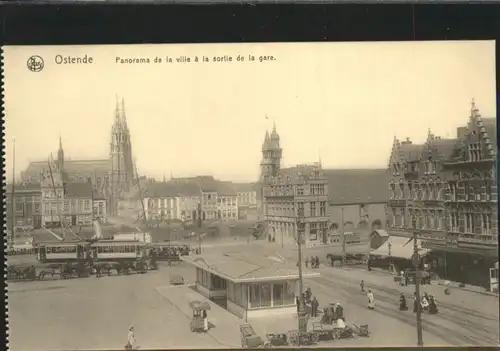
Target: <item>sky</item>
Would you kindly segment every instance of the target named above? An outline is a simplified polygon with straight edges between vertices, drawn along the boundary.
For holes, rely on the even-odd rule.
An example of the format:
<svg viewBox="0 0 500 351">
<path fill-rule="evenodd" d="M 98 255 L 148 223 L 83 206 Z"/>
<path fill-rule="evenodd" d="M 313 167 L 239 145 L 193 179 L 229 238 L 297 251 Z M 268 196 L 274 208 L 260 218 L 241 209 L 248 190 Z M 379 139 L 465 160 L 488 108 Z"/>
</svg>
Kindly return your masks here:
<svg viewBox="0 0 500 351">
<path fill-rule="evenodd" d="M 14 138 L 15 142 L 15 169 L 17 174 L 26 168 L 30 161 L 45 160 L 51 152 L 56 158 L 60 134 L 67 159 L 108 159 L 117 96 L 125 100 L 126 116 L 131 135 L 133 156 L 140 174 L 161 179 L 164 175 L 178 177 L 210 174 L 221 180 L 254 181 L 258 179 L 262 145 L 266 130 L 271 131 L 274 122 L 280 136 L 284 166 L 322 161 L 324 168 L 386 168 L 394 136 L 418 143 L 425 141 L 428 130 L 444 138 L 456 136 L 456 127 L 467 124 L 472 98 L 484 117 L 496 117 L 494 41 L 438 42 L 187 44 L 83 46 L 4 46 L 6 170 L 9 178 L 12 171 Z M 36 54 L 44 60 L 44 68 L 37 73 L 27 69 L 28 58 Z M 58 64 L 59 59 L 69 57 L 85 57 L 92 57 L 92 64 Z M 120 59 L 149 58 L 151 63 L 121 63 Z M 234 58 L 231 62 L 213 62 L 214 56 Z M 191 62 L 180 63 L 175 60 L 181 56 L 191 57 Z M 272 56 L 273 60 L 258 60 L 262 56 Z M 155 63 L 155 57 L 163 58 L 161 63 Z M 209 58 L 209 62 L 203 62 L 202 56 Z M 165 63 L 167 55 L 173 62 Z M 235 60 L 240 54 L 244 61 Z M 248 60 L 252 54 L 256 61 Z"/>
</svg>

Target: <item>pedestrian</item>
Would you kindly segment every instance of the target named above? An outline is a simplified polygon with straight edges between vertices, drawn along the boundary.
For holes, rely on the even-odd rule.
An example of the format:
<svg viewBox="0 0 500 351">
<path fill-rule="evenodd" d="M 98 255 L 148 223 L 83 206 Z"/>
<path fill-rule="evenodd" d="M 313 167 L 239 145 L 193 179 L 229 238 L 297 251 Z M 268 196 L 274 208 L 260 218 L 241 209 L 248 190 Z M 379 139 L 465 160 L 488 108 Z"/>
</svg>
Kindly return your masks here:
<svg viewBox="0 0 500 351">
<path fill-rule="evenodd" d="M 319 303 L 315 296 L 314 296 L 311 303 L 312 313 L 312 317 L 317 317 L 317 315 L 318 307 Z"/>
<path fill-rule="evenodd" d="M 296 302 L 297 310 L 297 314 L 300 310 L 300 301 L 299 297 L 296 297 Z"/>
<path fill-rule="evenodd" d="M 135 330 L 134 326 L 130 326 L 129 329 L 128 335 L 127 342 L 125 346 L 125 350 L 136 350 L 139 348 L 137 344 L 136 345 Z"/>
<path fill-rule="evenodd" d="M 318 255 L 317 257 L 316 255 L 315 260 L 316 268 L 319 268 L 320 263 Z"/>
<path fill-rule="evenodd" d="M 344 320 L 344 311 L 343 306 L 339 303 L 341 302 L 337 302 L 336 307 L 336 318 Z"/>
<path fill-rule="evenodd" d="M 361 280 L 360 286 L 361 290 L 361 292 L 365 292 L 364 287 L 364 280 Z"/>
<path fill-rule="evenodd" d="M 209 328 L 208 325 L 208 316 L 206 310 L 203 310 L 203 314 L 202 315 L 204 327 L 204 332 L 207 332 Z"/>
<path fill-rule="evenodd" d="M 305 267 L 308 268 L 309 261 L 307 257 L 305 260 Z"/>
<path fill-rule="evenodd" d="M 368 291 L 367 298 L 368 296 L 368 308 L 373 309 L 375 308 L 375 303 L 374 296 L 370 288 Z"/>
</svg>

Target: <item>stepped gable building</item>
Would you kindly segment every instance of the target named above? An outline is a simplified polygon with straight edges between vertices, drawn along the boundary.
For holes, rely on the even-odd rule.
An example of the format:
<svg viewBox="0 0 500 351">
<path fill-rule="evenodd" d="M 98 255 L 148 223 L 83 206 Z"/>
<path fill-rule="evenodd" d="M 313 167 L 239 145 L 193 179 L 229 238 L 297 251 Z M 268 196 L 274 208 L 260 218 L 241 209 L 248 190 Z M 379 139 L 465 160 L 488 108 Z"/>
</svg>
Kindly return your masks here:
<svg viewBox="0 0 500 351">
<path fill-rule="evenodd" d="M 106 198 L 111 214 L 116 213 L 119 198 L 127 191 L 131 189 L 134 176 L 134 168 L 132 158 L 130 132 L 127 125 L 124 102 L 122 98 L 121 108 L 117 100 L 114 123 L 112 127 L 109 158 L 104 159 L 82 160 L 73 160 L 65 158 L 65 153 L 63 147 L 62 138 L 59 139 L 59 148 L 57 154 L 57 159 L 53 162 L 52 172 L 63 172 L 65 181 L 72 182 L 91 182 L 93 189 Z M 41 183 L 49 171 L 49 161 L 36 161 L 30 163 L 25 171 L 20 174 L 23 181 L 35 183 Z"/>
<path fill-rule="evenodd" d="M 389 184 L 388 221 L 390 232 L 395 235 L 410 235 L 416 230 L 423 230 L 424 247 L 432 249 L 436 255 L 434 265 L 440 274 L 454 280 L 483 285 L 487 284 L 490 269 L 498 259 L 497 188 L 496 165 L 496 118 L 483 118 L 473 101 L 468 125 L 457 128 L 457 136 L 453 139 L 443 139 L 434 135 L 429 131 L 426 142 L 421 145 L 414 145 L 408 140 L 404 142 L 395 139 L 390 158 L 390 166 L 392 177 Z"/>
</svg>

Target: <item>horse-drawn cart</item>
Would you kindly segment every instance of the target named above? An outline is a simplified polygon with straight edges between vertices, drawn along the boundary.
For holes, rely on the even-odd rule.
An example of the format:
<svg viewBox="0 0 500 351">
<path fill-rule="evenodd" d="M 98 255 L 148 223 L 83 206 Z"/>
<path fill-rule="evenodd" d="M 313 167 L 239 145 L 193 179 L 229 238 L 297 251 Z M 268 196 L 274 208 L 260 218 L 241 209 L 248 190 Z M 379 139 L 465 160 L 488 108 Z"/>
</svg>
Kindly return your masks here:
<svg viewBox="0 0 500 351">
<path fill-rule="evenodd" d="M 241 347 L 244 348 L 260 348 L 264 347 L 267 343 L 265 343 L 263 339 L 261 337 L 257 335 L 251 325 L 247 323 L 240 325 L 241 341 Z"/>
<path fill-rule="evenodd" d="M 316 344 L 319 340 L 319 335 L 317 332 L 311 331 L 301 331 L 294 329 L 296 330 L 290 330 L 288 333 L 288 339 L 290 344 L 294 346 L 305 345 L 309 346 L 310 345 Z"/>
</svg>

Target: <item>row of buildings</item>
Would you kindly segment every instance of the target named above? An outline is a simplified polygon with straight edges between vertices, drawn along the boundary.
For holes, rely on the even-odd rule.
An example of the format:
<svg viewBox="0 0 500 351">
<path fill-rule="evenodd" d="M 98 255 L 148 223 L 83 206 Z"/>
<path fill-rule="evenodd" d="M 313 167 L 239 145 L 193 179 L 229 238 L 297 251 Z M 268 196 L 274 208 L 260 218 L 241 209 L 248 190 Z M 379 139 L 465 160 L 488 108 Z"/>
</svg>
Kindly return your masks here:
<svg viewBox="0 0 500 351">
<path fill-rule="evenodd" d="M 280 143 L 280 138 L 274 125 L 271 133 L 266 132 L 262 149 L 261 173 L 258 192 L 260 214 L 262 219 L 266 222 L 270 238 L 274 241 L 293 242 L 296 238 L 296 223 L 299 218 L 303 224 L 304 242 L 307 247 L 311 247 L 339 242 L 341 233 L 349 233 L 358 236 L 359 240 L 367 240 L 372 229 L 379 229 L 385 225 L 387 198 L 386 186 L 391 176 L 387 169 L 375 169 L 365 170 L 361 169 L 345 170 L 323 169 L 321 162 L 300 165 L 285 168 L 281 168 L 282 150 Z"/>
<path fill-rule="evenodd" d="M 498 238 L 497 139 L 496 118 L 483 118 L 473 101 L 467 125 L 458 127 L 456 137 L 447 139 L 434 135 L 429 131 L 426 141 L 422 144 L 414 144 L 409 140 L 401 141 L 394 139 L 389 166 L 392 175 L 389 183 L 388 220 L 388 228 L 390 232 L 402 235 L 416 231 L 420 232 L 424 247 L 432 250 L 436 257 L 436 267 L 444 274 L 455 280 L 466 280 L 475 284 L 486 285 L 489 278 L 489 270 L 498 260 Z"/>
<path fill-rule="evenodd" d="M 134 168 L 132 158 L 131 138 L 129 129 L 127 125 L 124 101 L 120 104 L 117 100 L 114 122 L 111 129 L 109 157 L 104 159 L 86 160 L 73 160 L 65 158 L 65 152 L 60 137 L 57 159 L 53 160 L 51 155 L 47 160 L 31 162 L 21 174 L 21 180 L 14 185 L 14 193 L 11 184 L 7 189 L 7 215 L 8 229 L 14 224 L 15 230 L 56 226 L 60 225 L 61 221 L 75 225 L 87 225 L 94 218 L 106 221 L 107 216 L 117 214 L 119 201 L 131 189 L 134 182 Z"/>
<path fill-rule="evenodd" d="M 144 212 L 147 220 L 173 220 L 192 221 L 197 219 L 199 209 L 201 212 L 201 220 L 208 220 L 234 221 L 243 219 L 248 220 L 256 219 L 257 215 L 256 208 L 256 193 L 253 188 L 253 184 L 241 184 L 218 180 L 211 176 L 199 176 L 184 178 L 173 178 L 159 182 L 152 179 L 142 179 L 137 183 L 129 194 L 128 205 L 123 206 L 133 208 L 139 213 Z"/>
<path fill-rule="evenodd" d="M 261 174 L 258 192 L 258 205 L 261 217 L 267 224 L 269 234 L 274 240 L 295 241 L 297 233 L 296 222 L 300 219 L 306 247 L 313 247 L 337 241 L 339 233 L 356 233 L 359 237 L 368 236 L 373 230 L 384 229 L 392 236 L 410 236 L 417 231 L 424 247 L 431 250 L 435 268 L 444 276 L 457 280 L 482 285 L 487 285 L 491 268 L 498 262 L 497 158 L 496 118 L 482 118 L 473 101 L 467 125 L 458 127 L 456 138 L 444 139 L 429 132 L 424 144 L 414 144 L 408 139 L 401 141 L 395 138 L 390 155 L 389 167 L 384 169 L 362 170 L 333 170 L 323 169 L 321 162 L 288 168 L 281 168 L 282 151 L 275 125 L 271 134 L 266 132 L 262 149 Z"/>
</svg>

